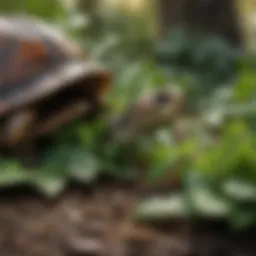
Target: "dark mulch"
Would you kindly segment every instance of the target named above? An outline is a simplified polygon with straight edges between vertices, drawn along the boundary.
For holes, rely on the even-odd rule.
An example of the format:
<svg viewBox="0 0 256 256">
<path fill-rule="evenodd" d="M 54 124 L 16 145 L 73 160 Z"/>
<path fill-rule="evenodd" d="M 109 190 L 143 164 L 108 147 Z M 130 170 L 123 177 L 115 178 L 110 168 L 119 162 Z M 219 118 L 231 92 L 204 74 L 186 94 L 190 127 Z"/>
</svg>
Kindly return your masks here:
<svg viewBox="0 0 256 256">
<path fill-rule="evenodd" d="M 23 188 L 17 188 L 6 191 L 1 191 L 0 196 L 0 256 L 95 256 L 99 255 L 118 256 L 199 256 L 256 256 L 256 237 L 249 233 L 239 234 L 228 232 L 224 225 L 204 223 L 196 224 L 186 223 L 174 225 L 158 225 L 135 223 L 132 219 L 132 213 L 135 206 L 142 194 L 133 184 L 125 184 L 105 181 L 90 189 L 85 189 L 77 185 L 71 187 L 59 198 L 53 201 L 47 200 Z"/>
</svg>

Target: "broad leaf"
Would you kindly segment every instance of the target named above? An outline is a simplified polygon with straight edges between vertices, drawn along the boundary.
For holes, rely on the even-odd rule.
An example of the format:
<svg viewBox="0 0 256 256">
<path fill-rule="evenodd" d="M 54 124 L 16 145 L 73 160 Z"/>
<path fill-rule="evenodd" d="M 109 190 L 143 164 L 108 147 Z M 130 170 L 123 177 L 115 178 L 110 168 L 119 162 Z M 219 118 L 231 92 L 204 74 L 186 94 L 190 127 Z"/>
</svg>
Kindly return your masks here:
<svg viewBox="0 0 256 256">
<path fill-rule="evenodd" d="M 237 201 L 244 202 L 255 202 L 256 204 L 256 184 L 251 182 L 247 182 L 242 180 L 234 179 L 232 179 L 227 181 L 222 185 L 222 189 L 225 194 L 232 199 Z"/>
<path fill-rule="evenodd" d="M 135 212 L 135 217 L 140 220 L 147 220 L 151 221 L 160 220 L 171 220 L 179 218 L 184 218 L 188 216 L 189 212 L 186 206 L 186 203 L 182 195 L 174 195 L 169 197 L 165 198 L 156 197 L 151 199 L 148 199 L 142 202 L 138 207 Z"/>
</svg>

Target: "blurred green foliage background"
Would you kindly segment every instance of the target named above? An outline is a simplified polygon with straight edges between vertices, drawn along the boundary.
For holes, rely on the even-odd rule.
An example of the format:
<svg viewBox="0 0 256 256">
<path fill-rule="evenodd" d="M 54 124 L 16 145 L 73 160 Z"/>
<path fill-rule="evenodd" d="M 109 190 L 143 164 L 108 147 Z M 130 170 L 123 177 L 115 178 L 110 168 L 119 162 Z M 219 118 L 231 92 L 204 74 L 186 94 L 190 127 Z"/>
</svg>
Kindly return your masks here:
<svg viewBox="0 0 256 256">
<path fill-rule="evenodd" d="M 33 172 L 28 172 L 13 160 L 5 159 L 1 160 L 0 184 L 4 186 L 23 181 L 32 183 L 49 195 L 57 195 L 65 185 L 66 180 L 71 177 L 91 183 L 103 169 L 120 176 L 125 176 L 132 172 L 135 159 L 141 154 L 148 162 L 148 175 L 152 182 L 159 179 L 178 162 L 182 162 L 179 172 L 182 186 L 178 194 L 167 199 L 148 200 L 139 207 L 136 216 L 140 219 L 150 219 L 192 216 L 227 219 L 235 227 L 256 226 L 256 89 L 255 56 L 244 49 L 234 49 L 219 38 L 211 37 L 204 38 L 194 34 L 185 33 L 180 27 L 172 31 L 161 41 L 155 38 L 155 18 L 151 8 L 134 12 L 112 8 L 103 8 L 100 4 L 92 10 L 68 8 L 59 1 L 49 0 L 24 0 L 22 1 L 1 1 L 0 12 L 4 14 L 28 14 L 47 20 L 63 29 L 77 40 L 94 61 L 102 63 L 114 73 L 114 81 L 108 97 L 113 113 L 119 112 L 147 91 L 153 91 L 174 84 L 183 88 L 191 110 L 190 124 L 185 125 L 189 132 L 187 139 L 179 145 L 173 141 L 173 133 L 170 127 L 164 128 L 136 143 L 136 150 L 123 148 L 108 141 L 103 141 L 100 135 L 106 126 L 106 121 L 98 120 L 91 124 L 76 124 L 56 135 L 54 147 L 42 157 L 42 165 Z M 163 141 L 162 136 L 169 139 Z"/>
</svg>

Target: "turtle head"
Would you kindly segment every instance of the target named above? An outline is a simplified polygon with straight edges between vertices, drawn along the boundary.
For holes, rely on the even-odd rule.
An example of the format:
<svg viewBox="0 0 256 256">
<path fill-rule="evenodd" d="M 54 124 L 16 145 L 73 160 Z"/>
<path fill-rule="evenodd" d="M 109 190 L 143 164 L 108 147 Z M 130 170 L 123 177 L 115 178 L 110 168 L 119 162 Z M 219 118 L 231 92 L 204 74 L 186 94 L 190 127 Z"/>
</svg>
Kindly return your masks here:
<svg viewBox="0 0 256 256">
<path fill-rule="evenodd" d="M 118 141 L 131 141 L 139 135 L 149 132 L 161 126 L 167 125 L 171 123 L 183 115 L 186 110 L 185 97 L 181 90 L 172 88 L 170 89 L 154 92 L 150 94 L 142 96 L 141 98 L 117 117 L 112 124 L 111 130 L 114 137 L 118 139 Z"/>
</svg>

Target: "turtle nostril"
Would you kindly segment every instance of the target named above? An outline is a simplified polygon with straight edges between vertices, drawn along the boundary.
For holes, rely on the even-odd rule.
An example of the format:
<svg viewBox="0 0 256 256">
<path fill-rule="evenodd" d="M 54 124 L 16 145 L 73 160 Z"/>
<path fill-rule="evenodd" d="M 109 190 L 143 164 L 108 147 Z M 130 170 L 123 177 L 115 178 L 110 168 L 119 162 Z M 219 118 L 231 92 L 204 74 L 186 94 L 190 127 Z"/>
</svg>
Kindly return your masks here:
<svg viewBox="0 0 256 256">
<path fill-rule="evenodd" d="M 170 99 L 171 101 L 170 95 L 168 95 L 168 94 L 164 92 L 161 92 L 157 94 L 155 98 L 155 102 L 160 105 L 164 105 L 168 103 L 169 103 Z"/>
</svg>

